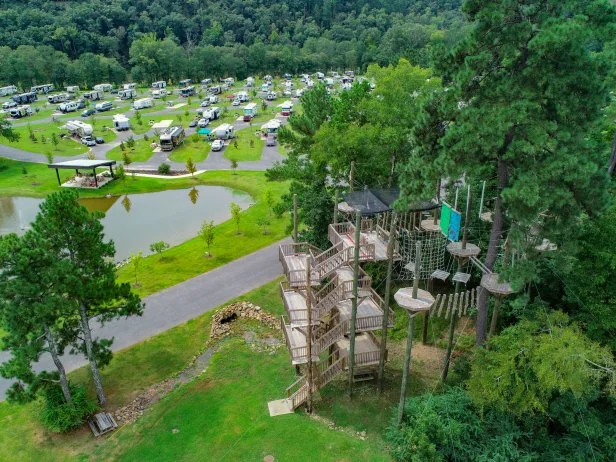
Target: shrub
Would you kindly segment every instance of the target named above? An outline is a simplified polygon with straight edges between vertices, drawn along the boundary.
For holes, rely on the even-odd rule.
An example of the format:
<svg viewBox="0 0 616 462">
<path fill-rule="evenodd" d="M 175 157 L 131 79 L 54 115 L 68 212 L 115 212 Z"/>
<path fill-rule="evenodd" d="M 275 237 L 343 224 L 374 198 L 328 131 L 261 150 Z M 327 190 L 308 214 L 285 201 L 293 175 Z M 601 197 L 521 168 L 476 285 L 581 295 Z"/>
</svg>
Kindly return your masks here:
<svg viewBox="0 0 616 462">
<path fill-rule="evenodd" d="M 47 387 L 42 391 L 43 399 L 43 407 L 41 416 L 43 425 L 51 431 L 61 433 L 71 430 L 80 426 L 90 414 L 96 411 L 97 407 L 95 402 L 87 397 L 85 387 L 69 383 L 72 401 L 68 404 L 65 400 L 60 386 L 56 384 Z"/>
<path fill-rule="evenodd" d="M 144 142 L 145 140 L 146 142 L 149 141 L 149 136 L 147 134 L 147 133 L 143 135 Z"/>
<path fill-rule="evenodd" d="M 161 254 L 166 250 L 170 248 L 170 244 L 164 241 L 158 241 L 150 245 L 150 249 L 151 251 L 160 255 Z"/>
<path fill-rule="evenodd" d="M 199 140 L 200 139 L 199 134 L 195 133 L 191 136 L 191 141 L 195 143 L 197 143 Z"/>
<path fill-rule="evenodd" d="M 165 163 L 163 163 L 158 166 L 158 173 L 164 175 L 166 175 L 170 173 L 170 165 Z"/>
</svg>

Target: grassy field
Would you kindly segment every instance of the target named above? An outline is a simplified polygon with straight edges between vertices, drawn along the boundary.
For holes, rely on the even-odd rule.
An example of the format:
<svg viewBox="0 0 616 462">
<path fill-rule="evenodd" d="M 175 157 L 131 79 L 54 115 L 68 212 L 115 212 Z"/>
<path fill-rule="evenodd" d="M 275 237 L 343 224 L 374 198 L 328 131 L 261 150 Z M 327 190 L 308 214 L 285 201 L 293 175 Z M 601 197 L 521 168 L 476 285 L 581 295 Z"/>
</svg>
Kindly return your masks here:
<svg viewBox="0 0 616 462">
<path fill-rule="evenodd" d="M 371 433 L 364 442 L 348 432 L 332 431 L 324 424 L 299 411 L 294 414 L 270 418 L 267 409 L 267 400 L 282 398 L 285 388 L 294 381 L 294 372 L 289 363 L 287 349 L 281 346 L 275 353 L 257 352 L 250 348 L 240 335 L 244 329 L 267 331 L 254 323 L 238 322 L 232 328 L 237 335 L 226 341 L 213 358 L 205 373 L 167 395 L 134 424 L 123 427 L 108 437 L 94 439 L 88 430 L 82 429 L 66 435 L 53 435 L 44 430 L 37 421 L 38 405 L 34 403 L 24 406 L 0 403 L 0 419 L 4 424 L 0 432 L 0 460 L 26 461 L 35 460 L 57 461 L 82 460 L 262 460 L 265 455 L 272 455 L 278 460 L 377 460 L 388 460 L 380 435 Z M 118 353 L 102 373 L 111 409 L 128 402 L 141 391 L 183 369 L 202 348 L 209 335 L 211 312 Z M 281 314 L 282 308 L 276 280 L 239 298 L 254 302 L 272 314 Z M 343 414 L 354 414 L 363 408 L 360 404 L 364 397 L 358 397 Z M 70 374 L 76 382 L 87 382 L 87 370 L 83 368 Z M 379 413 L 390 415 L 389 409 L 380 409 Z M 316 412 L 320 414 L 321 404 L 317 402 Z"/>
<path fill-rule="evenodd" d="M 153 149 L 151 146 L 152 140 L 146 141 L 143 139 L 137 139 L 133 148 L 128 148 L 124 142 L 126 151 L 122 151 L 120 146 L 115 147 L 106 153 L 106 158 L 119 161 L 123 160 L 123 153 L 126 152 L 129 156 L 132 162 L 146 162 L 154 154 Z"/>
<path fill-rule="evenodd" d="M 170 154 L 168 158 L 173 161 L 178 162 L 186 162 L 190 156 L 194 162 L 202 162 L 207 158 L 211 148 L 210 142 L 203 136 L 194 134 L 186 137 L 182 145 L 174 149 Z"/>
<path fill-rule="evenodd" d="M 271 215 L 267 205 L 263 201 L 263 196 L 266 189 L 270 188 L 275 198 L 287 191 L 287 183 L 267 182 L 263 172 L 241 172 L 236 175 L 229 171 L 205 172 L 196 177 L 196 181 L 187 178 L 188 184 L 211 184 L 240 189 L 249 193 L 254 199 L 256 203 L 242 213 L 239 236 L 234 222 L 230 220 L 215 226 L 215 240 L 210 250 L 212 257 L 205 257 L 206 245 L 201 239 L 196 237 L 166 251 L 162 259 L 158 256 L 144 257 L 139 266 L 137 292 L 144 295 L 156 292 L 215 268 L 273 243 L 285 237 L 288 222 L 286 218 L 277 218 Z M 124 282 L 134 282 L 134 272 L 131 264 L 118 269 L 118 280 Z M 264 217 L 270 220 L 266 235 L 264 229 L 257 224 Z M 132 179 L 126 179 L 125 184 L 130 185 Z"/>
<path fill-rule="evenodd" d="M 254 130 L 250 127 L 235 132 L 236 138 L 229 143 L 225 148 L 224 155 L 228 160 L 245 161 L 256 161 L 261 159 L 264 143 L 262 139 L 254 135 Z M 237 140 L 237 147 L 235 147 L 235 143 Z M 254 141 L 251 147 L 251 141 Z"/>
</svg>

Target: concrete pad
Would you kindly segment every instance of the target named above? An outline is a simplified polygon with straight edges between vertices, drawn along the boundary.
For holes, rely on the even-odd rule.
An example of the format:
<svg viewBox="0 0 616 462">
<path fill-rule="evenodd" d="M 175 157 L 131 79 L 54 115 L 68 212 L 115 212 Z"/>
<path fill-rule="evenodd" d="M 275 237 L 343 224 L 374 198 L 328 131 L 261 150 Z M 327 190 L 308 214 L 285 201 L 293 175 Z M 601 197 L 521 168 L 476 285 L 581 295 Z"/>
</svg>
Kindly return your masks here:
<svg viewBox="0 0 616 462">
<path fill-rule="evenodd" d="M 177 109 L 182 107 L 188 104 L 186 103 L 179 103 L 177 104 L 173 106 L 172 105 L 172 109 Z"/>
<path fill-rule="evenodd" d="M 286 399 L 280 399 L 282 400 L 277 400 L 269 402 L 268 403 L 269 412 L 271 417 L 288 414 L 292 414 L 294 411 L 292 408 L 290 400 Z"/>
<path fill-rule="evenodd" d="M 152 129 L 156 129 L 167 128 L 171 125 L 173 121 L 171 120 L 163 120 L 153 124 L 151 127 Z"/>
</svg>

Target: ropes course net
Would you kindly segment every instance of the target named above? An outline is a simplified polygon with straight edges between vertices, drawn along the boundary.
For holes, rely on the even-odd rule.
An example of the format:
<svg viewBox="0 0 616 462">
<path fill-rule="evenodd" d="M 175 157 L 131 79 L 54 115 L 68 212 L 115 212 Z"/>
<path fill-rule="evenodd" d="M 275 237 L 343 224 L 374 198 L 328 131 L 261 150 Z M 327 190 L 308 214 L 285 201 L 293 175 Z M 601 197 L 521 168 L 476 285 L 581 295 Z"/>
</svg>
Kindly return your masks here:
<svg viewBox="0 0 616 462">
<path fill-rule="evenodd" d="M 434 271 L 444 269 L 447 238 L 440 233 L 436 232 L 426 231 L 399 229 L 399 236 L 398 240 L 401 259 L 400 271 L 398 275 L 398 279 L 403 280 L 410 280 L 414 278 L 416 247 L 416 242 L 421 242 L 420 280 L 428 280 Z"/>
</svg>

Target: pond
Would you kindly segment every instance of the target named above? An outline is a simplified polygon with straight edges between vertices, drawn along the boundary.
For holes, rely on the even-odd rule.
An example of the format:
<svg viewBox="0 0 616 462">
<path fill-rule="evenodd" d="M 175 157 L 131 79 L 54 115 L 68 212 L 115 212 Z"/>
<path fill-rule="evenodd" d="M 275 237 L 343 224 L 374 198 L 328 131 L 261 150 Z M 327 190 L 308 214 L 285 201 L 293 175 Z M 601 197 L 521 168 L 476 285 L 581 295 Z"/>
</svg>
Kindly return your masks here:
<svg viewBox="0 0 616 462">
<path fill-rule="evenodd" d="M 90 210 L 96 210 L 106 213 L 102 221 L 105 231 L 105 237 L 114 241 L 116 249 L 115 261 L 122 261 L 132 254 L 141 251 L 145 255 L 150 254 L 150 244 L 162 240 L 173 246 L 196 236 L 204 220 L 213 220 L 216 225 L 230 218 L 230 204 L 235 201 L 243 210 L 252 204 L 252 197 L 246 193 L 228 188 L 216 186 L 198 186 L 191 189 L 182 189 L 104 198 L 86 198 L 79 201 Z M 22 234 L 26 231 L 38 212 L 42 199 L 22 197 L 0 197 L 0 234 L 15 233 Z"/>
</svg>

